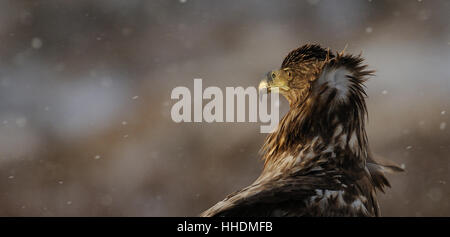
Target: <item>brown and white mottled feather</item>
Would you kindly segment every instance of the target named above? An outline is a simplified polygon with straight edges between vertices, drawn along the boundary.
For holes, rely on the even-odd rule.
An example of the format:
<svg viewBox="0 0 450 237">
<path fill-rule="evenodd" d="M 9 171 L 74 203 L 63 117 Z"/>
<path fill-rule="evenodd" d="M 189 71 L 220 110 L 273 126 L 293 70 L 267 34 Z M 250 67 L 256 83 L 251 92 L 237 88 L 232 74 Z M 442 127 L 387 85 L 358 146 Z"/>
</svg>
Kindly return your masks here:
<svg viewBox="0 0 450 237">
<path fill-rule="evenodd" d="M 366 69 L 361 56 L 354 56 L 342 52 L 334 54 L 318 45 L 308 44 L 290 52 L 284 60 L 280 70 L 287 71 L 294 76 L 288 79 L 289 90 L 282 92 L 290 104 L 290 110 L 281 120 L 276 131 L 268 136 L 262 149 L 264 164 L 263 172 L 253 184 L 229 196 L 201 214 L 201 216 L 379 216 L 380 212 L 375 193 L 378 189 L 382 192 L 389 183 L 383 172 L 388 169 L 401 170 L 393 164 L 388 166 L 375 162 L 369 150 L 365 126 L 367 111 L 365 101 L 364 83 L 374 72 Z"/>
</svg>

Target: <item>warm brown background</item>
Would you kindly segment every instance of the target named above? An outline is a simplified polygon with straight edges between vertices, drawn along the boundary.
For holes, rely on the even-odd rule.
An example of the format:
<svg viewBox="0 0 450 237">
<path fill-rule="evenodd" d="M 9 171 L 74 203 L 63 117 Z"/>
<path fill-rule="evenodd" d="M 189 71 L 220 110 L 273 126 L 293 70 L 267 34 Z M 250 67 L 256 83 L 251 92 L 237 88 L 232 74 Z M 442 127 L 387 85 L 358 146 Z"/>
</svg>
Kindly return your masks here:
<svg viewBox="0 0 450 237">
<path fill-rule="evenodd" d="M 340 51 L 348 43 L 348 51 L 354 53 L 362 52 L 372 68 L 377 70 L 377 76 L 368 83 L 369 137 L 373 151 L 406 166 L 407 174 L 389 175 L 393 188 L 380 196 L 383 215 L 391 216 L 450 216 L 450 166 L 450 1 L 362 1 L 327 1 L 323 0 L 293 1 L 213 1 L 188 0 L 154 1 L 120 0 L 32 1 L 6 0 L 0 2 L 0 216 L 187 216 L 196 215 L 229 193 L 249 184 L 259 175 L 262 164 L 257 153 L 265 135 L 259 133 L 259 123 L 175 124 L 170 118 L 172 88 L 183 85 L 192 88 L 194 78 L 204 78 L 204 86 L 255 86 L 264 73 L 279 66 L 284 56 L 291 50 L 307 42 L 316 42 Z"/>
</svg>

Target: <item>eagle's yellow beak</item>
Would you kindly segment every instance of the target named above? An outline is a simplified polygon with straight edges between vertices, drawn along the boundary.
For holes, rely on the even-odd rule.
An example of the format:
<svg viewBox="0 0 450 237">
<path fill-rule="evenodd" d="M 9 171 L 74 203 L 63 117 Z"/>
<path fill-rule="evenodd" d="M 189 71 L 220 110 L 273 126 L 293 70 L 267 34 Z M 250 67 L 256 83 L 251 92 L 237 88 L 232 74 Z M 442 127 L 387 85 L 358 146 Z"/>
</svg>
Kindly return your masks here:
<svg viewBox="0 0 450 237">
<path fill-rule="evenodd" d="M 267 89 L 267 92 L 270 93 L 270 88 L 268 83 L 266 79 L 263 79 L 259 84 L 258 90 L 261 92 L 266 89 Z"/>
<path fill-rule="evenodd" d="M 268 72 L 266 78 L 262 80 L 259 84 L 259 90 L 260 92 L 266 89 L 269 94 L 272 90 L 276 88 L 278 89 L 282 92 L 286 92 L 290 89 L 288 85 L 289 83 L 289 79 L 285 71 L 283 70 L 274 70 Z"/>
</svg>

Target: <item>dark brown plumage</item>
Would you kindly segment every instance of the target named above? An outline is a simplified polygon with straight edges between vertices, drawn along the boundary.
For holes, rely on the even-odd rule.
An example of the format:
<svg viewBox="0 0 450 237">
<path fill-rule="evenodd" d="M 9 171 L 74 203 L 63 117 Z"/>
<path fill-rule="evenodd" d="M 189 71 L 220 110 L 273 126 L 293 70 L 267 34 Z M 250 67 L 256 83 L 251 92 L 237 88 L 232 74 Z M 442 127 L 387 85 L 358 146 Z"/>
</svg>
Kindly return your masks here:
<svg viewBox="0 0 450 237">
<path fill-rule="evenodd" d="M 374 72 L 366 69 L 361 56 L 354 56 L 342 52 L 334 54 L 318 45 L 308 44 L 290 52 L 284 60 L 279 70 L 271 71 L 259 87 L 268 90 L 278 88 L 281 94 L 289 101 L 290 109 L 280 122 L 276 131 L 268 136 L 262 148 L 264 167 L 262 174 L 252 185 L 232 194 L 202 214 L 202 216 L 379 216 L 380 212 L 376 197 L 376 190 L 382 191 L 390 184 L 382 172 L 387 171 L 397 171 L 402 170 L 393 164 L 382 164 L 375 162 L 369 150 L 365 126 L 367 111 L 365 101 L 364 83 Z"/>
</svg>

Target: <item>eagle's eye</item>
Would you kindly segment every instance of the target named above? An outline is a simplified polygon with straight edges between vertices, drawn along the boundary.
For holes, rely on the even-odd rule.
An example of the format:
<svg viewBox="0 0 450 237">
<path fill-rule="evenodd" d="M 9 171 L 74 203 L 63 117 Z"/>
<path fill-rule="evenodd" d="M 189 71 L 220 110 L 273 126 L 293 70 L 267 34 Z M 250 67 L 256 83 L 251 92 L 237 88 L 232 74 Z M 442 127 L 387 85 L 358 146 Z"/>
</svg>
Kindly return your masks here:
<svg viewBox="0 0 450 237">
<path fill-rule="evenodd" d="M 288 73 L 287 72 L 289 79 L 293 79 L 291 78 L 292 76 L 292 74 L 289 70 Z"/>
<path fill-rule="evenodd" d="M 274 74 L 273 72 L 271 76 L 274 80 L 276 77 L 275 72 Z"/>
</svg>

